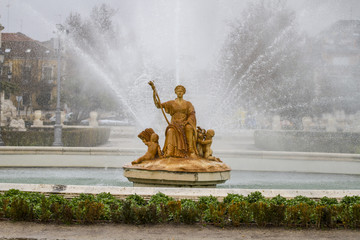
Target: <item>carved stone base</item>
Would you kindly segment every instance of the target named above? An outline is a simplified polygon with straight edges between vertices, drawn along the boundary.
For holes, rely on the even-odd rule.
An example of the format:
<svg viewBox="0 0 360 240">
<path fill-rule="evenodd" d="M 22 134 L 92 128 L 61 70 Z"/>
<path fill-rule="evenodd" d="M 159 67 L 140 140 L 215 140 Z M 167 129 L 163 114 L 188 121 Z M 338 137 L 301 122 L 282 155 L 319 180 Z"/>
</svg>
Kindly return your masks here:
<svg viewBox="0 0 360 240">
<path fill-rule="evenodd" d="M 226 182 L 230 177 L 230 171 L 218 172 L 211 172 L 213 173 L 205 172 L 204 173 L 198 172 L 194 173 L 186 172 L 171 172 L 165 171 L 143 170 L 128 168 L 124 167 L 124 176 L 128 178 L 129 181 L 133 182 L 133 187 L 216 187 L 216 185 Z"/>
<path fill-rule="evenodd" d="M 165 158 L 164 158 L 163 159 L 149 160 L 145 161 L 140 164 L 131 165 L 131 164 L 123 166 L 124 170 L 124 176 L 128 178 L 129 181 L 133 182 L 133 186 L 143 187 L 145 186 L 152 187 L 216 187 L 216 185 L 226 182 L 230 177 L 230 173 L 231 169 L 225 164 L 221 162 L 211 161 L 204 159 Z"/>
</svg>

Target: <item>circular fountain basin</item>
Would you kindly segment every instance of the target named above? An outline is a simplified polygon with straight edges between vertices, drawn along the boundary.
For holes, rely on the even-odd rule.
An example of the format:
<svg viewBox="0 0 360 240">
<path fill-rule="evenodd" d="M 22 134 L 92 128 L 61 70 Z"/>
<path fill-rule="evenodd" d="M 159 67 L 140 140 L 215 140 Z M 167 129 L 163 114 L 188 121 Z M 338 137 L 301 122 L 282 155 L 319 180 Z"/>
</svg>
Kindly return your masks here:
<svg viewBox="0 0 360 240">
<path fill-rule="evenodd" d="M 191 159 L 193 158 L 175 158 L 172 157 L 168 158 L 163 158 L 151 160 L 147 160 L 137 164 L 132 165 L 130 164 L 123 165 L 124 171 L 124 176 L 127 177 L 130 182 L 133 182 L 134 186 L 142 186 L 155 187 L 153 186 L 166 187 L 216 187 L 217 184 L 221 184 L 230 179 L 230 169 L 224 162 L 212 161 L 201 158 Z"/>
<path fill-rule="evenodd" d="M 221 184 L 226 182 L 230 177 L 230 171 L 206 172 L 187 172 L 165 171 L 153 170 L 139 169 L 133 168 L 130 165 L 124 166 L 124 176 L 131 182 L 133 182 L 133 187 L 211 187 L 216 187 L 217 184 Z"/>
<path fill-rule="evenodd" d="M 217 188 L 235 188 L 288 189 L 359 189 L 360 183 L 360 154 L 306 153 L 226 150 L 218 150 L 215 154 L 231 167 L 231 178 L 225 183 L 219 184 Z M 123 175 L 124 171 L 122 167 L 144 153 L 144 149 L 138 148 L 78 148 L 56 147 L 0 147 L 0 183 L 20 183 L 78 185 L 124 186 L 128 187 L 132 185 Z"/>
</svg>

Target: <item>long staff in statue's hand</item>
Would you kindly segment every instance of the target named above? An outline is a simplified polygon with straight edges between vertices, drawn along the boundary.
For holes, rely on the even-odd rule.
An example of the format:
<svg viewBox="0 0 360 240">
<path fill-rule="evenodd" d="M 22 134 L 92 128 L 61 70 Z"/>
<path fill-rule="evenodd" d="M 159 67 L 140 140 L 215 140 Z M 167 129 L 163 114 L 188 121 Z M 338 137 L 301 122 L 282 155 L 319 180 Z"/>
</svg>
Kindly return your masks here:
<svg viewBox="0 0 360 240">
<path fill-rule="evenodd" d="M 148 83 L 152 88 L 156 97 L 156 99 L 158 102 L 160 106 L 160 108 L 168 124 L 170 124 L 169 120 L 167 118 L 164 110 L 161 103 L 159 96 L 157 92 L 153 81 L 149 81 L 149 83 Z"/>
</svg>

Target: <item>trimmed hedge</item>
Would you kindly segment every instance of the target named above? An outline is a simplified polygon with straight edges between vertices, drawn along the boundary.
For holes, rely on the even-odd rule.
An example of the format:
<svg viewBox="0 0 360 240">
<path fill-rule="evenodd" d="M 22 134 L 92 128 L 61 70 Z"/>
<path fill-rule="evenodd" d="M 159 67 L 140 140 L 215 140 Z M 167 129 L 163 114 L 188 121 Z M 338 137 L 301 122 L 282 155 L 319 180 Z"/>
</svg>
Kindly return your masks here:
<svg viewBox="0 0 360 240">
<path fill-rule="evenodd" d="M 261 149 L 273 151 L 288 151 L 311 152 L 345 153 L 360 153 L 360 133 L 354 132 L 325 132 L 295 131 L 291 130 L 285 131 L 257 130 L 254 133 L 255 146 Z"/>
<path fill-rule="evenodd" d="M 110 128 L 81 128 L 77 129 L 63 128 L 62 131 L 62 141 L 64 146 L 75 147 L 90 147 L 100 145 L 105 143 L 108 141 L 110 134 Z M 24 132 L 16 131 L 10 131 L 6 130 L 2 131 L 2 138 L 6 146 L 52 146 L 54 139 L 54 129 L 44 129 L 42 130 L 29 130 Z"/>
<path fill-rule="evenodd" d="M 198 223 L 215 225 L 220 227 L 231 226 L 235 227 L 252 225 L 261 227 L 270 226 L 277 226 L 297 228 L 360 228 L 360 196 L 346 196 L 339 202 L 335 199 L 324 197 L 316 202 L 304 196 L 298 196 L 293 199 L 288 200 L 279 195 L 270 199 L 265 199 L 260 192 L 254 192 L 246 196 L 234 194 L 228 194 L 221 203 L 214 196 L 200 197 L 197 202 L 189 199 L 176 200 L 161 193 L 154 195 L 147 201 L 137 195 L 130 195 L 125 200 L 118 199 L 108 193 L 102 193 L 95 196 L 83 194 L 71 199 L 66 199 L 60 195 L 52 195 L 48 196 L 38 193 L 31 193 L 12 189 L 0 195 L 0 218 L 18 221 L 30 221 L 55 222 L 68 224 L 79 223 L 89 224 L 103 222 L 131 224 L 179 223 L 190 224 Z"/>
</svg>

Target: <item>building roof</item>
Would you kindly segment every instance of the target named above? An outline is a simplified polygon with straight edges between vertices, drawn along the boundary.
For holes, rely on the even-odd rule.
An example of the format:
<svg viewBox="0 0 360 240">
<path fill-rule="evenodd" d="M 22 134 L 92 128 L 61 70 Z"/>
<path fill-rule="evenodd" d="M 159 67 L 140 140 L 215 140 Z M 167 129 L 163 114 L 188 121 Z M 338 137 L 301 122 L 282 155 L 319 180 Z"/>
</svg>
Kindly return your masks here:
<svg viewBox="0 0 360 240">
<path fill-rule="evenodd" d="M 354 32 L 359 32 L 360 30 L 360 20 L 339 20 L 330 27 L 328 31 L 339 32 L 349 32 L 347 31 Z"/>
<path fill-rule="evenodd" d="M 40 42 L 32 39 L 24 34 L 19 32 L 15 33 L 2 33 L 2 49 L 6 54 L 7 57 L 14 58 L 37 58 L 42 57 L 53 58 L 55 53 L 52 49 L 46 46 Z"/>
<path fill-rule="evenodd" d="M 3 42 L 8 41 L 6 42 L 13 41 L 19 42 L 32 41 L 36 41 L 34 40 L 22 33 L 18 32 L 16 33 L 2 33 L 2 40 Z"/>
</svg>

